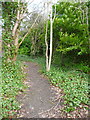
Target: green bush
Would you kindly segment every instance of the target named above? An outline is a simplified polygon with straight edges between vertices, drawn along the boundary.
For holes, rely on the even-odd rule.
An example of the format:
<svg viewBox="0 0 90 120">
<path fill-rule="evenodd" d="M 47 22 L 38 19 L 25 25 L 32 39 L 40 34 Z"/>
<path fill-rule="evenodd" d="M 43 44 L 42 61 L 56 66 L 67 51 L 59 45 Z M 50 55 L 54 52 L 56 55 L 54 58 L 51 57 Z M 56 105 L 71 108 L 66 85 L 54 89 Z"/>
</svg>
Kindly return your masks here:
<svg viewBox="0 0 90 120">
<path fill-rule="evenodd" d="M 22 54 L 25 55 L 30 55 L 30 51 L 29 48 L 24 46 L 25 47 L 21 47 L 19 50 L 19 54 L 22 55 Z"/>
<path fill-rule="evenodd" d="M 89 65 L 85 64 L 86 63 L 81 63 L 76 66 L 78 70 L 82 70 L 81 71 L 86 73 L 90 72 L 90 68 Z"/>
</svg>

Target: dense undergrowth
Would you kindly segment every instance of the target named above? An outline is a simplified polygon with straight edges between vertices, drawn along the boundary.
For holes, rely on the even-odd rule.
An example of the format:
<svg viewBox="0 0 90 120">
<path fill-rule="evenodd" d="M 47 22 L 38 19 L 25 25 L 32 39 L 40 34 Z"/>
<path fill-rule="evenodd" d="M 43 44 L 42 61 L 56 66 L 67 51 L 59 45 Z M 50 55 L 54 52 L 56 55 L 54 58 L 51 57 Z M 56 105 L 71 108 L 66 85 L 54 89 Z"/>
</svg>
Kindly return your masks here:
<svg viewBox="0 0 90 120">
<path fill-rule="evenodd" d="M 88 102 L 89 98 L 88 91 L 88 82 L 90 75 L 88 73 L 89 69 L 90 70 L 89 66 L 88 66 L 83 63 L 74 63 L 74 65 L 71 61 L 70 63 L 70 59 L 66 62 L 67 63 L 63 65 L 65 66 L 59 65 L 60 66 L 56 65 L 52 65 L 50 72 L 46 72 L 45 69 L 45 58 L 41 57 L 31 59 L 33 58 L 26 56 L 22 56 L 18 58 L 25 61 L 29 61 L 36 62 L 42 65 L 43 67 L 42 66 L 42 71 L 40 72 L 42 72 L 49 77 L 50 80 L 53 85 L 57 86 L 61 89 L 62 89 L 64 94 L 63 98 L 64 96 L 64 101 L 65 107 L 64 111 L 67 112 L 73 111 L 78 108 L 83 108 L 84 106 L 87 110 L 89 108 L 87 107 L 89 103 Z"/>
<path fill-rule="evenodd" d="M 46 75 L 48 75 L 53 85 L 57 86 L 63 90 L 64 94 L 64 95 L 65 111 L 68 112 L 73 111 L 71 110 L 75 110 L 76 107 L 80 107 L 82 105 L 80 104 L 84 104 L 87 105 L 88 103 L 88 80 L 87 82 L 88 78 L 88 77 L 89 76 L 84 73 L 74 70 L 69 70 L 65 71 L 61 69 L 58 69 L 53 67 L 50 72 L 45 72 Z"/>
<path fill-rule="evenodd" d="M 8 63 L 4 62 L 4 59 L 2 62 L 2 84 L 0 85 L 2 88 L 2 92 L 1 90 L 2 95 L 2 99 L 1 100 L 2 104 L 1 111 L 1 117 L 4 118 L 10 117 L 14 115 L 15 113 L 19 108 L 19 104 L 16 99 L 16 94 L 17 96 L 18 92 L 23 90 L 25 86 L 24 86 L 23 82 L 24 78 L 24 74 L 23 76 L 21 65 L 19 61 L 18 61 L 14 64 L 11 62 Z"/>
</svg>

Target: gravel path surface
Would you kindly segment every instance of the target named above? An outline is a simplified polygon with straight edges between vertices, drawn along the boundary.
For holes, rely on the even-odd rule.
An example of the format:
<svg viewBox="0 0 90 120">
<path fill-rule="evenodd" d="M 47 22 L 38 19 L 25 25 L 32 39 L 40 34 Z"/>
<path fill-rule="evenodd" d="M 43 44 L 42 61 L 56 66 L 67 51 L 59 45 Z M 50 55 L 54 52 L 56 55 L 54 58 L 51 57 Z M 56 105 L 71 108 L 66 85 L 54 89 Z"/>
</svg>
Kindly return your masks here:
<svg viewBox="0 0 90 120">
<path fill-rule="evenodd" d="M 30 62 L 26 62 L 23 64 L 27 65 L 26 69 L 27 77 L 27 81 L 26 79 L 25 84 L 29 85 L 28 86 L 28 88 L 25 92 L 25 94 L 22 94 L 17 97 L 18 101 L 22 104 L 21 108 L 18 114 L 19 117 L 31 118 L 35 117 L 33 118 L 42 118 L 45 116 L 43 115 L 38 113 L 44 113 L 42 112 L 46 111 L 51 108 L 56 104 L 57 104 L 56 102 L 52 102 L 53 97 L 55 92 L 52 88 L 51 90 L 52 87 L 49 82 L 47 78 L 44 75 L 40 74 L 39 69 L 40 71 L 40 66 L 35 63 Z"/>
</svg>

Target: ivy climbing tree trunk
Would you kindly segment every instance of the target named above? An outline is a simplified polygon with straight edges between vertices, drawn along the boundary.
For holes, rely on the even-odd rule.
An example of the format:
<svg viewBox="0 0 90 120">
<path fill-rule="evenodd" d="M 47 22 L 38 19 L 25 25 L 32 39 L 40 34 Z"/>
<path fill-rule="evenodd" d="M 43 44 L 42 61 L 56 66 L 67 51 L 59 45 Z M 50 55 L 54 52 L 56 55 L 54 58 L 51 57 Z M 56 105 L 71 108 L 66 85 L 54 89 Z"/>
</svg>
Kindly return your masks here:
<svg viewBox="0 0 90 120">
<path fill-rule="evenodd" d="M 17 13 L 16 19 L 12 32 L 12 34 L 14 42 L 15 49 L 14 56 L 12 60 L 15 61 L 16 61 L 19 47 L 19 40 L 20 26 L 21 22 L 24 17 L 24 15 L 26 11 L 26 9 L 24 9 L 24 5 L 23 2 L 21 7 L 20 4 L 21 4 L 20 0 L 18 0 L 18 4 Z"/>
<path fill-rule="evenodd" d="M 13 62 L 13 61 L 15 62 L 16 60 L 19 47 L 19 43 L 20 31 L 20 26 L 22 21 L 25 16 L 26 10 L 27 12 L 26 6 L 27 4 L 22 2 L 19 0 L 16 2 L 4 2 L 2 3 L 3 7 L 3 14 L 2 14 L 4 21 L 3 30 L 3 34 L 4 48 L 5 46 L 4 52 L 6 57 L 6 61 L 9 62 Z"/>
<path fill-rule="evenodd" d="M 18 2 L 18 8 L 16 21 L 12 31 L 12 34 L 14 42 L 15 50 L 14 54 L 13 61 L 16 61 L 18 49 L 19 35 L 19 27 L 21 20 L 20 19 L 20 15 L 19 4 L 19 0 Z"/>
</svg>

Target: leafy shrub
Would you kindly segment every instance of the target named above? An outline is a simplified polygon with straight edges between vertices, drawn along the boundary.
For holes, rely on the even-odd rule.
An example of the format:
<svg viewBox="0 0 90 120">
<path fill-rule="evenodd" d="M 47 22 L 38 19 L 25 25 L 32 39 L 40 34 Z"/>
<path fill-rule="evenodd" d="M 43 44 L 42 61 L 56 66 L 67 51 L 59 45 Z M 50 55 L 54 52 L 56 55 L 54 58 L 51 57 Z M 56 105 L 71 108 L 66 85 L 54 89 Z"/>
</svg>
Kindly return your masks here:
<svg viewBox="0 0 90 120">
<path fill-rule="evenodd" d="M 86 66 L 84 63 L 80 63 L 79 65 L 78 63 L 77 69 L 78 69 L 86 73 L 90 72 L 90 69 L 89 65 L 86 64 Z"/>
<path fill-rule="evenodd" d="M 30 51 L 29 48 L 24 46 L 25 47 L 21 47 L 19 50 L 19 54 L 21 54 L 22 56 L 22 54 L 26 55 L 30 55 Z"/>
</svg>

